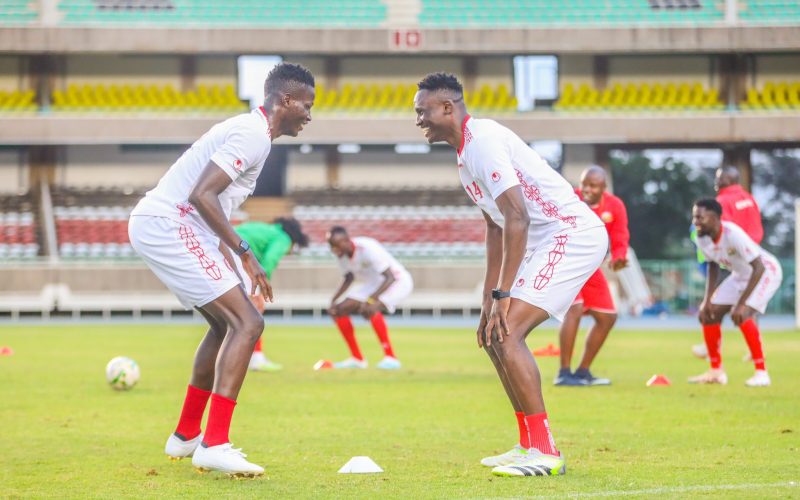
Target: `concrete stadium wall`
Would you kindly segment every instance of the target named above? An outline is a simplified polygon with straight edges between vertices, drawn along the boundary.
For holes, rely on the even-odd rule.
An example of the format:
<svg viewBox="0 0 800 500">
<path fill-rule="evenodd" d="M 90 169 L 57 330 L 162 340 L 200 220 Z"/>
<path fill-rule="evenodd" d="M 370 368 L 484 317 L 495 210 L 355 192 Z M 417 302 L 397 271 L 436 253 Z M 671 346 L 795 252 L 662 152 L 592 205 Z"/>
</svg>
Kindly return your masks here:
<svg viewBox="0 0 800 500">
<path fill-rule="evenodd" d="M 699 82 L 706 86 L 712 86 L 716 84 L 716 77 L 712 73 L 711 57 L 705 56 L 684 56 L 661 55 L 657 56 L 617 56 L 609 58 L 608 79 L 609 84 L 620 83 L 648 84 L 663 83 L 690 83 Z"/>
<path fill-rule="evenodd" d="M 563 55 L 558 57 L 559 87 L 562 91 L 565 84 L 570 83 L 576 86 L 584 84 L 594 86 L 593 67 L 593 56 L 585 55 Z"/>
<path fill-rule="evenodd" d="M 29 186 L 29 168 L 27 165 L 27 156 L 24 149 L 0 149 L 0 193 L 11 194 L 27 190 Z"/>
<path fill-rule="evenodd" d="M 793 54 L 791 55 L 762 55 L 755 58 L 754 74 L 748 79 L 748 86 L 755 85 L 760 90 L 767 81 L 778 82 L 800 82 L 800 54 Z"/>
<path fill-rule="evenodd" d="M 237 65 L 237 58 L 234 56 L 205 56 L 196 58 L 195 69 L 195 78 L 196 84 L 213 85 L 224 86 L 233 84 L 236 89 L 238 68 Z"/>
<path fill-rule="evenodd" d="M 128 84 L 133 85 L 144 84 L 171 85 L 179 89 L 181 81 L 180 61 L 178 57 L 171 56 L 123 55 L 70 55 L 65 58 L 64 71 L 60 78 L 56 79 L 56 88 L 65 88 L 69 84 L 109 85 L 113 84 L 120 85 Z"/>
<path fill-rule="evenodd" d="M 0 56 L 0 91 L 7 91 L 21 90 L 25 89 L 28 84 L 28 77 L 25 73 L 24 59 L 16 56 Z"/>
<path fill-rule="evenodd" d="M 154 149 L 126 150 L 121 146 L 109 145 L 100 145 L 96 146 L 67 146 L 62 160 L 56 168 L 56 180 L 58 184 L 79 187 L 125 186 L 141 188 L 152 188 L 185 149 L 185 147 L 170 147 Z"/>
</svg>

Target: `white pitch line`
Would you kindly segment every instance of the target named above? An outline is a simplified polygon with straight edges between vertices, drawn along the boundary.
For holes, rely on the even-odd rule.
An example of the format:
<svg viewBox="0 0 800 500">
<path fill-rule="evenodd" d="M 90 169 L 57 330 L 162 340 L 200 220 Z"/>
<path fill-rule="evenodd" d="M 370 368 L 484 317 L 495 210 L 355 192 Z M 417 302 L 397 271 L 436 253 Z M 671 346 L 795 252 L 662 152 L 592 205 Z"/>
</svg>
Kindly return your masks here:
<svg viewBox="0 0 800 500">
<path fill-rule="evenodd" d="M 772 488 L 795 488 L 800 486 L 800 482 L 794 481 L 771 483 L 753 483 L 718 485 L 700 485 L 676 487 L 665 487 L 635 490 L 625 490 L 603 491 L 580 493 L 562 493 L 544 496 L 506 497 L 504 498 L 523 498 L 538 499 L 561 498 L 593 498 L 626 496 L 647 495 L 655 495 L 675 493 L 707 492 L 741 490 Z"/>
</svg>

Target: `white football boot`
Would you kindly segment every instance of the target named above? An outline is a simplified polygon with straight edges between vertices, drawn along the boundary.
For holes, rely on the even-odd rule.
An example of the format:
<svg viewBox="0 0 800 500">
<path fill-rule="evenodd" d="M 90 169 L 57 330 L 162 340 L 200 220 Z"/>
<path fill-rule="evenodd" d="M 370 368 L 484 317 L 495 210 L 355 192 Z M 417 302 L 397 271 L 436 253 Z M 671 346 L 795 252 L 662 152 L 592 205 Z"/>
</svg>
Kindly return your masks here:
<svg viewBox="0 0 800 500">
<path fill-rule="evenodd" d="M 177 461 L 192 456 L 195 450 L 200 444 L 203 438 L 203 434 L 202 433 L 193 439 L 185 441 L 181 439 L 173 433 L 171 433 L 167 441 L 165 447 L 165 453 L 170 460 Z"/>
<path fill-rule="evenodd" d="M 483 458 L 480 462 L 483 466 L 492 467 L 510 465 L 518 463 L 528 458 L 528 451 L 517 444 L 510 450 L 502 454 Z"/>
<path fill-rule="evenodd" d="M 233 477 L 255 477 L 263 474 L 264 468 L 249 462 L 245 458 L 247 455 L 241 452 L 241 449 L 233 448 L 231 442 L 219 445 L 209 447 L 199 446 L 195 451 L 192 459 L 192 463 L 199 472 L 203 473 L 211 471 L 218 471 Z"/>
<path fill-rule="evenodd" d="M 565 461 L 561 453 L 557 456 L 544 454 L 532 447 L 528 452 L 528 458 L 520 462 L 514 464 L 496 467 L 492 470 L 492 474 L 498 476 L 539 476 L 564 475 L 566 471 Z"/>
<path fill-rule="evenodd" d="M 726 385 L 728 381 L 726 373 L 721 369 L 710 369 L 706 372 L 697 376 L 691 377 L 688 380 L 689 383 L 698 384 L 715 384 Z"/>
<path fill-rule="evenodd" d="M 280 371 L 283 367 L 283 366 L 270 360 L 261 352 L 254 352 L 251 356 L 251 358 L 249 362 L 248 369 L 252 371 Z"/>
<path fill-rule="evenodd" d="M 754 375 L 745 382 L 745 385 L 749 387 L 763 387 L 771 385 L 771 380 L 767 371 L 765 370 L 756 370 Z"/>
<path fill-rule="evenodd" d="M 393 357 L 389 356 L 385 356 L 376 366 L 377 368 L 385 370 L 393 370 L 400 369 L 402 366 L 401 362 L 397 359 Z"/>
<path fill-rule="evenodd" d="M 359 360 L 353 357 L 351 357 L 342 361 L 334 363 L 334 369 L 365 369 L 368 367 L 368 363 L 366 359 L 362 360 Z"/>
</svg>

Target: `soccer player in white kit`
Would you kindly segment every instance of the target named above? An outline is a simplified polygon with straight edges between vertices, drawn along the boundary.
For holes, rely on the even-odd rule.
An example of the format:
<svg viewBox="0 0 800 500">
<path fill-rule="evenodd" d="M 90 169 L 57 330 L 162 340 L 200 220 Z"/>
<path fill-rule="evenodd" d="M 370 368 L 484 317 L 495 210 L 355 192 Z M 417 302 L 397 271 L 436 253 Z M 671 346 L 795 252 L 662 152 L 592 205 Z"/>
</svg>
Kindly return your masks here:
<svg viewBox="0 0 800 500">
<path fill-rule="evenodd" d="M 760 333 L 755 320 L 756 314 L 764 314 L 769 301 L 778 289 L 782 280 L 782 269 L 777 259 L 757 244 L 737 224 L 721 220 L 722 206 L 717 200 L 709 198 L 700 200 L 695 203 L 692 214 L 693 223 L 697 230 L 697 244 L 709 263 L 705 294 L 699 310 L 699 319 L 702 326 L 711 366 L 708 372 L 689 379 L 690 383 L 727 384 L 727 376 L 721 367 L 721 320 L 729 312 L 734 323 L 743 333 L 755 366 L 755 374 L 745 382 L 748 387 L 768 386 L 771 382 L 765 364 Z M 729 269 L 732 273 L 717 286 L 720 264 Z"/>
<path fill-rule="evenodd" d="M 457 150 L 458 173 L 468 196 L 482 209 L 486 224 L 487 267 L 485 276 L 481 317 L 477 331 L 477 342 L 489 355 L 514 409 L 519 429 L 519 442 L 509 452 L 480 460 L 483 465 L 494 467 L 493 474 L 503 476 L 537 476 L 565 474 L 565 462 L 552 437 L 542 396 L 539 370 L 524 340 L 532 330 L 551 316 L 561 321 L 584 284 L 601 264 L 608 248 L 608 235 L 603 223 L 578 197 L 571 186 L 512 131 L 492 120 L 471 118 L 465 107 L 462 86 L 454 75 L 435 72 L 420 80 L 414 100 L 417 126 L 421 128 L 429 143 L 446 142 Z"/>
<path fill-rule="evenodd" d="M 164 452 L 174 460 L 192 456 L 192 462 L 199 470 L 216 470 L 238 476 L 255 476 L 263 473 L 263 468 L 246 460 L 246 455 L 232 446 L 228 435 L 232 415 L 254 345 L 264 329 L 264 319 L 246 296 L 259 290 L 265 300 L 272 301 L 272 291 L 263 269 L 244 240 L 237 235 L 229 220 L 231 214 L 253 191 L 273 140 L 283 135 L 296 136 L 311 119 L 310 111 L 314 101 L 314 78 L 308 70 L 299 65 L 280 63 L 268 75 L 265 82 L 265 100 L 263 106 L 215 125 L 199 139 L 175 162 L 153 190 L 149 191 L 133 210 L 129 223 L 129 235 L 132 246 L 152 270 L 187 308 L 196 308 L 209 323 L 209 329 L 196 351 L 191 378 L 178 425 L 167 441 Z M 245 291 L 233 264 L 231 252 L 239 256 L 243 270 L 248 275 L 252 289 Z M 209 398 L 211 400 L 205 434 L 201 433 L 201 421 Z"/>
<path fill-rule="evenodd" d="M 357 313 L 369 320 L 378 337 L 384 352 L 384 357 L 376 366 L 381 369 L 398 369 L 402 366 L 395 354 L 391 344 L 383 312 L 394 313 L 398 304 L 413 291 L 413 281 L 409 272 L 376 239 L 365 237 L 350 237 L 344 227 L 334 225 L 328 233 L 328 242 L 344 278 L 333 297 L 328 311 L 334 320 L 349 348 L 351 353 L 350 357 L 333 365 L 334 368 L 367 368 L 368 363 L 361 352 L 356 339 L 350 316 Z M 345 299 L 339 302 L 341 295 L 345 295 Z M 351 290 L 354 281 L 358 282 Z"/>
</svg>

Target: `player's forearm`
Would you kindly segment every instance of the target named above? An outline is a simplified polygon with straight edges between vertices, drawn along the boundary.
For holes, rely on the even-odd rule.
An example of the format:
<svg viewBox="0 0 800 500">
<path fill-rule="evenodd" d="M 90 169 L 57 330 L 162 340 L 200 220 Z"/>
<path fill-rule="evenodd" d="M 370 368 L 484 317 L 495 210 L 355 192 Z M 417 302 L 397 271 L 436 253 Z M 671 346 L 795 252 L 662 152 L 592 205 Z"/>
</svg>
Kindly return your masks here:
<svg viewBox="0 0 800 500">
<path fill-rule="evenodd" d="M 707 273 L 704 301 L 710 299 L 716 289 L 718 280 L 719 270 L 719 266 L 714 262 L 709 262 Z"/>
<path fill-rule="evenodd" d="M 737 305 L 745 305 L 750 296 L 765 272 L 765 267 L 759 258 L 750 263 L 753 270 L 746 286 L 740 297 Z"/>
<path fill-rule="evenodd" d="M 332 299 L 332 302 L 336 302 L 339 297 L 349 288 L 353 281 L 353 278 L 348 275 L 343 281 L 339 288 L 335 293 Z"/>
<path fill-rule="evenodd" d="M 220 239 L 231 249 L 237 249 L 241 239 L 225 215 L 219 200 L 218 194 L 211 192 L 197 192 L 193 191 L 190 196 L 188 201 L 195 207 L 202 218 Z"/>
<path fill-rule="evenodd" d="M 486 255 L 487 261 L 483 293 L 485 299 L 491 294 L 491 289 L 495 287 L 499 280 L 501 267 L 503 256 L 503 233 L 502 229 L 492 223 L 491 226 L 487 224 L 486 235 Z"/>
<path fill-rule="evenodd" d="M 505 222 L 503 230 L 503 256 L 499 279 L 497 283 L 497 288 L 504 290 L 510 290 L 514 282 L 515 278 L 526 252 L 528 231 L 530 220 L 526 212 L 518 211 L 511 211 L 511 213 L 505 216 Z"/>
<path fill-rule="evenodd" d="M 396 280 L 393 274 L 389 273 L 384 274 L 384 281 L 380 287 L 374 292 L 372 294 L 370 298 L 377 300 Z"/>
</svg>

